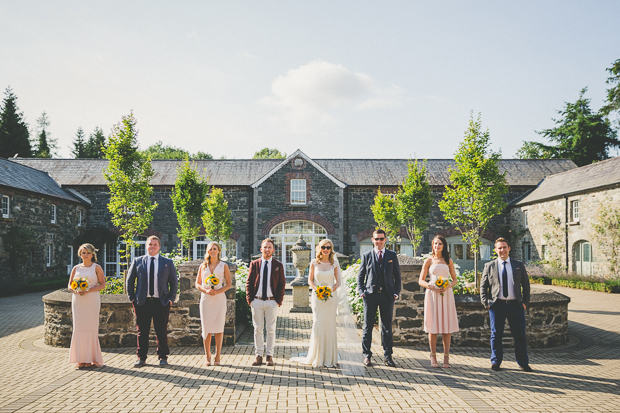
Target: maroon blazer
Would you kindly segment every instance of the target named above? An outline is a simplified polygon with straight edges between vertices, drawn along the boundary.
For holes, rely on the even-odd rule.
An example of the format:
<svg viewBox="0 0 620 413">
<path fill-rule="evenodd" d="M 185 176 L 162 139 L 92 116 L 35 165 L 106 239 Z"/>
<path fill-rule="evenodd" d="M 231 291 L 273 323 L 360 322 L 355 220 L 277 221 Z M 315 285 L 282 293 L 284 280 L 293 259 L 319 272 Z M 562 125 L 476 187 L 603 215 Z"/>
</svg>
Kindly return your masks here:
<svg viewBox="0 0 620 413">
<path fill-rule="evenodd" d="M 270 281 L 271 286 L 271 290 L 278 305 L 282 304 L 285 293 L 285 284 L 286 286 L 285 272 L 282 263 L 272 257 L 272 265 Z M 260 258 L 251 262 L 246 287 L 246 298 L 249 305 L 255 298 L 259 289 L 261 264 L 262 258 Z"/>
</svg>

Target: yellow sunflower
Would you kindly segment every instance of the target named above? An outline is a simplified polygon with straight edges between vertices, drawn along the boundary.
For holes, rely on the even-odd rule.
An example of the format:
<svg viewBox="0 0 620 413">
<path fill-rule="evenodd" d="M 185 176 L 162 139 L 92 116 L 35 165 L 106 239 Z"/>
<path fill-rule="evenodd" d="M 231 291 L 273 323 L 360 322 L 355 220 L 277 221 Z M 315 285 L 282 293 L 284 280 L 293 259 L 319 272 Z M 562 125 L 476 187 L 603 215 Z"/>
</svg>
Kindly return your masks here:
<svg viewBox="0 0 620 413">
<path fill-rule="evenodd" d="M 72 281 L 71 286 L 71 288 L 75 290 L 76 288 L 77 290 L 78 285 L 79 284 L 75 281 Z"/>
<path fill-rule="evenodd" d="M 80 283 L 80 287 L 83 291 L 84 290 L 88 287 L 88 283 L 84 282 Z"/>
</svg>

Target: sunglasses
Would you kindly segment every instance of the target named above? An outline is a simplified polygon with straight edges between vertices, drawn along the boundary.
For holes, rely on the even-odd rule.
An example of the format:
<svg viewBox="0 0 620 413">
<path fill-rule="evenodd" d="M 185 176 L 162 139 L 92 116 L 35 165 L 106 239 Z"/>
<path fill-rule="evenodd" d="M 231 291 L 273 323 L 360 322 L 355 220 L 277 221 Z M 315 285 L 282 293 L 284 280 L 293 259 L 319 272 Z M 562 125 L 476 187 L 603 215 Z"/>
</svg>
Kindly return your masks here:
<svg viewBox="0 0 620 413">
<path fill-rule="evenodd" d="M 382 238 L 375 238 L 373 239 L 377 241 L 381 241 L 385 240 L 385 237 L 380 237 Z"/>
<path fill-rule="evenodd" d="M 324 246 L 326 245 L 320 247 L 322 248 L 320 249 L 325 250 L 331 250 L 332 247 L 330 246 Z"/>
</svg>

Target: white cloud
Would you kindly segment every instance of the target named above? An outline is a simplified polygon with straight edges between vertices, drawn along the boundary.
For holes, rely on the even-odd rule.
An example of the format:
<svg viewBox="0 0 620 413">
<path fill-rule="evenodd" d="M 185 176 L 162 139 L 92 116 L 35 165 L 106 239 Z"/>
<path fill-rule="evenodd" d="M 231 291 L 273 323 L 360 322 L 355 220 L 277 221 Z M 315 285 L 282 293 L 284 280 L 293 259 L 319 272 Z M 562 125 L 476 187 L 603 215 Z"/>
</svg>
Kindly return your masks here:
<svg viewBox="0 0 620 413">
<path fill-rule="evenodd" d="M 403 92 L 400 87 L 392 86 L 385 88 L 378 87 L 370 76 L 365 74 L 351 71 L 340 65 L 320 60 L 316 60 L 291 70 L 275 79 L 271 86 L 272 95 L 262 98 L 259 103 L 281 109 L 281 115 L 274 119 L 278 121 L 286 121 L 295 123 L 312 121 L 331 122 L 335 120 L 332 115 L 335 110 L 341 108 L 350 108 L 356 110 L 364 110 L 381 107 L 400 105 L 400 96 Z"/>
</svg>

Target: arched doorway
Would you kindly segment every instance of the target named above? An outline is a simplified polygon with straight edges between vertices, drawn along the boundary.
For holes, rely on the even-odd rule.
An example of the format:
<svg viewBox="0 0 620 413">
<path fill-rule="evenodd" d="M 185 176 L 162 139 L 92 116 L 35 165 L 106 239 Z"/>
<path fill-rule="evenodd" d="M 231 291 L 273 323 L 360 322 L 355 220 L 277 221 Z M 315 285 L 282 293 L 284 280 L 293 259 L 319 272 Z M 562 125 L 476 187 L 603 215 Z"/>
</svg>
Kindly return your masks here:
<svg viewBox="0 0 620 413">
<path fill-rule="evenodd" d="M 592 250 L 590 242 L 586 241 L 580 241 L 575 244 L 573 249 L 574 265 L 575 272 L 581 275 L 592 275 Z"/>
<path fill-rule="evenodd" d="M 316 223 L 310 221 L 296 220 L 282 222 L 276 225 L 269 231 L 269 236 L 274 242 L 275 246 L 275 250 L 274 254 L 275 258 L 282 262 L 285 268 L 286 278 L 292 278 L 296 277 L 297 273 L 292 263 L 292 255 L 291 250 L 301 234 L 309 247 L 312 248 L 311 257 L 315 256 L 315 246 L 323 239 L 327 238 L 327 232 L 324 227 Z"/>
</svg>

